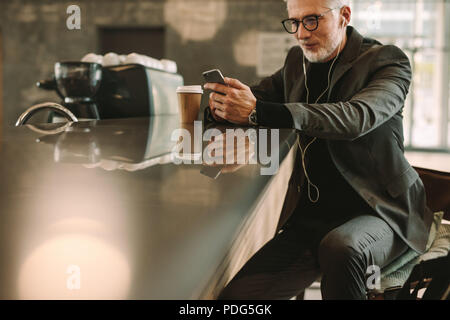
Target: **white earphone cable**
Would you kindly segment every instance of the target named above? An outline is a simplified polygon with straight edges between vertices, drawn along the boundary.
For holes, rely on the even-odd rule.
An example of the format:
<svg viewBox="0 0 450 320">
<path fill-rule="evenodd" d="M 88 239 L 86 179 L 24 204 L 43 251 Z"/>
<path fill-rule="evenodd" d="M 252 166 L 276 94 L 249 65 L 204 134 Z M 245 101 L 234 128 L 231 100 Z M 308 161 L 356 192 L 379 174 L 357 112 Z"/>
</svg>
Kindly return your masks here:
<svg viewBox="0 0 450 320">
<path fill-rule="evenodd" d="M 302 164 L 303 168 L 308 184 L 308 194 L 309 200 L 313 203 L 318 202 L 320 195 L 319 189 L 316 185 L 312 183 L 307 172 L 305 165 L 305 160 L 306 152 L 312 143 L 313 143 L 318 139 L 315 137 L 309 142 L 304 151 L 301 146 L 300 139 L 300 135 L 298 135 L 297 143 L 300 149 L 302 158 Z M 330 78 L 333 67 L 339 56 L 342 40 L 339 45 L 338 52 L 330 67 L 328 74 L 328 83 L 327 87 L 323 93 L 318 97 L 315 103 L 317 104 L 322 97 L 330 88 Z M 307 75 L 305 65 L 305 58 L 303 53 L 303 68 L 305 79 L 305 85 L 307 93 L 306 102 L 309 105 L 309 89 L 307 83 Z M 312 199 L 311 194 L 311 185 L 316 191 L 317 197 L 314 199 Z M 343 27 L 345 23 L 345 19 L 343 25 Z M 327 101 L 328 103 L 328 98 Z"/>
</svg>

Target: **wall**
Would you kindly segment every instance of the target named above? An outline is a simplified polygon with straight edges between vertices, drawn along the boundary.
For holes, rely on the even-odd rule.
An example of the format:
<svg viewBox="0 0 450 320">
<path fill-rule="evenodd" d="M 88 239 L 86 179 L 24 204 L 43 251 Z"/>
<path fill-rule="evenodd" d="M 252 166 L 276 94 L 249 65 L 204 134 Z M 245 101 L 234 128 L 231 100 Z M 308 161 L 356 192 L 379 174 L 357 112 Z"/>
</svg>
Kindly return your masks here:
<svg viewBox="0 0 450 320">
<path fill-rule="evenodd" d="M 179 72 L 184 76 L 186 84 L 197 84 L 202 82 L 201 72 L 213 68 L 220 68 L 225 75 L 238 78 L 242 81 L 250 84 L 257 82 L 256 69 L 258 31 L 282 31 L 281 21 L 286 15 L 286 4 L 281 0 L 152 0 L 84 0 L 71 2 L 55 0 L 2 0 L 0 4 L 0 25 L 3 35 L 3 73 L 4 77 L 3 96 L 3 123 L 11 125 L 26 108 L 35 103 L 45 101 L 58 101 L 56 94 L 39 90 L 35 85 L 36 81 L 50 77 L 55 62 L 66 60 L 79 60 L 85 53 L 98 51 L 97 27 L 102 26 L 166 26 L 166 57 L 176 61 L 179 66 Z M 66 26 L 66 8 L 71 4 L 78 4 L 81 9 L 81 30 L 68 30 Z"/>
</svg>

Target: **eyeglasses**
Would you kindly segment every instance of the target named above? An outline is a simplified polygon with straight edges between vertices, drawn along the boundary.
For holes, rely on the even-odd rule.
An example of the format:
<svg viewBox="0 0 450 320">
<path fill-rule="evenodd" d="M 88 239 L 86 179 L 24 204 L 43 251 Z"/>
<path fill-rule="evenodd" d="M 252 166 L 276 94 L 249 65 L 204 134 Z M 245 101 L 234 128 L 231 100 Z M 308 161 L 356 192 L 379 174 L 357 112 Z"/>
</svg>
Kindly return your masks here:
<svg viewBox="0 0 450 320">
<path fill-rule="evenodd" d="M 302 20 L 299 20 L 294 18 L 286 19 L 282 21 L 284 28 L 288 33 L 293 34 L 297 33 L 300 23 L 302 23 L 305 29 L 309 31 L 314 31 L 318 28 L 319 24 L 319 19 L 326 15 L 328 13 L 336 9 L 340 9 L 342 7 L 337 7 L 328 10 L 325 12 L 319 15 L 311 15 L 306 17 Z"/>
</svg>

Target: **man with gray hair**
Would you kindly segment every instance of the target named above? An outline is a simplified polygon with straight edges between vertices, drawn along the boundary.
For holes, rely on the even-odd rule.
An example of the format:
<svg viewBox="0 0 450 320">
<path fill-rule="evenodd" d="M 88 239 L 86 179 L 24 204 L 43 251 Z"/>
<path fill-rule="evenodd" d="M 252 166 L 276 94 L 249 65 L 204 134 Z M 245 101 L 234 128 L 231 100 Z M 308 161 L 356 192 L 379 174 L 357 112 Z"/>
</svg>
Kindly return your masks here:
<svg viewBox="0 0 450 320">
<path fill-rule="evenodd" d="M 411 68 L 408 58 L 399 48 L 364 37 L 349 25 L 352 10 L 346 1 L 330 0 L 287 0 L 288 18 L 282 21 L 285 30 L 295 36 L 300 45 L 291 48 L 281 69 L 251 88 L 236 79 L 224 78 L 228 86 L 208 83 L 204 87 L 223 94 L 211 93 L 207 117 L 215 121 L 280 128 L 296 128 L 298 137 L 298 148 L 295 165 L 290 181 L 279 223 L 279 232 L 250 259 L 220 294 L 220 299 L 288 299 L 299 294 L 321 275 L 322 297 L 326 299 L 366 299 L 366 274 L 375 265 L 382 268 L 404 253 L 409 247 L 420 253 L 424 252 L 431 223 L 432 213 L 426 205 L 424 186 L 417 173 L 404 157 L 402 113 L 411 80 Z"/>
</svg>

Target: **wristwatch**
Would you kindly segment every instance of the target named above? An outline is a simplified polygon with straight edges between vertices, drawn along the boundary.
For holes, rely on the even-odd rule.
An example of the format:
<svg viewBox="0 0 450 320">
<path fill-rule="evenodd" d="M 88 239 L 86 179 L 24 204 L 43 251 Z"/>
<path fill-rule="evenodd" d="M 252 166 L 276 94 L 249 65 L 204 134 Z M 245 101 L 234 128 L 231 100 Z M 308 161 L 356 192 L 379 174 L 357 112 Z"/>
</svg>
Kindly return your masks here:
<svg viewBox="0 0 450 320">
<path fill-rule="evenodd" d="M 258 124 L 257 119 L 257 115 L 256 108 L 254 108 L 250 114 L 249 113 L 248 120 L 250 125 L 257 126 Z"/>
</svg>

